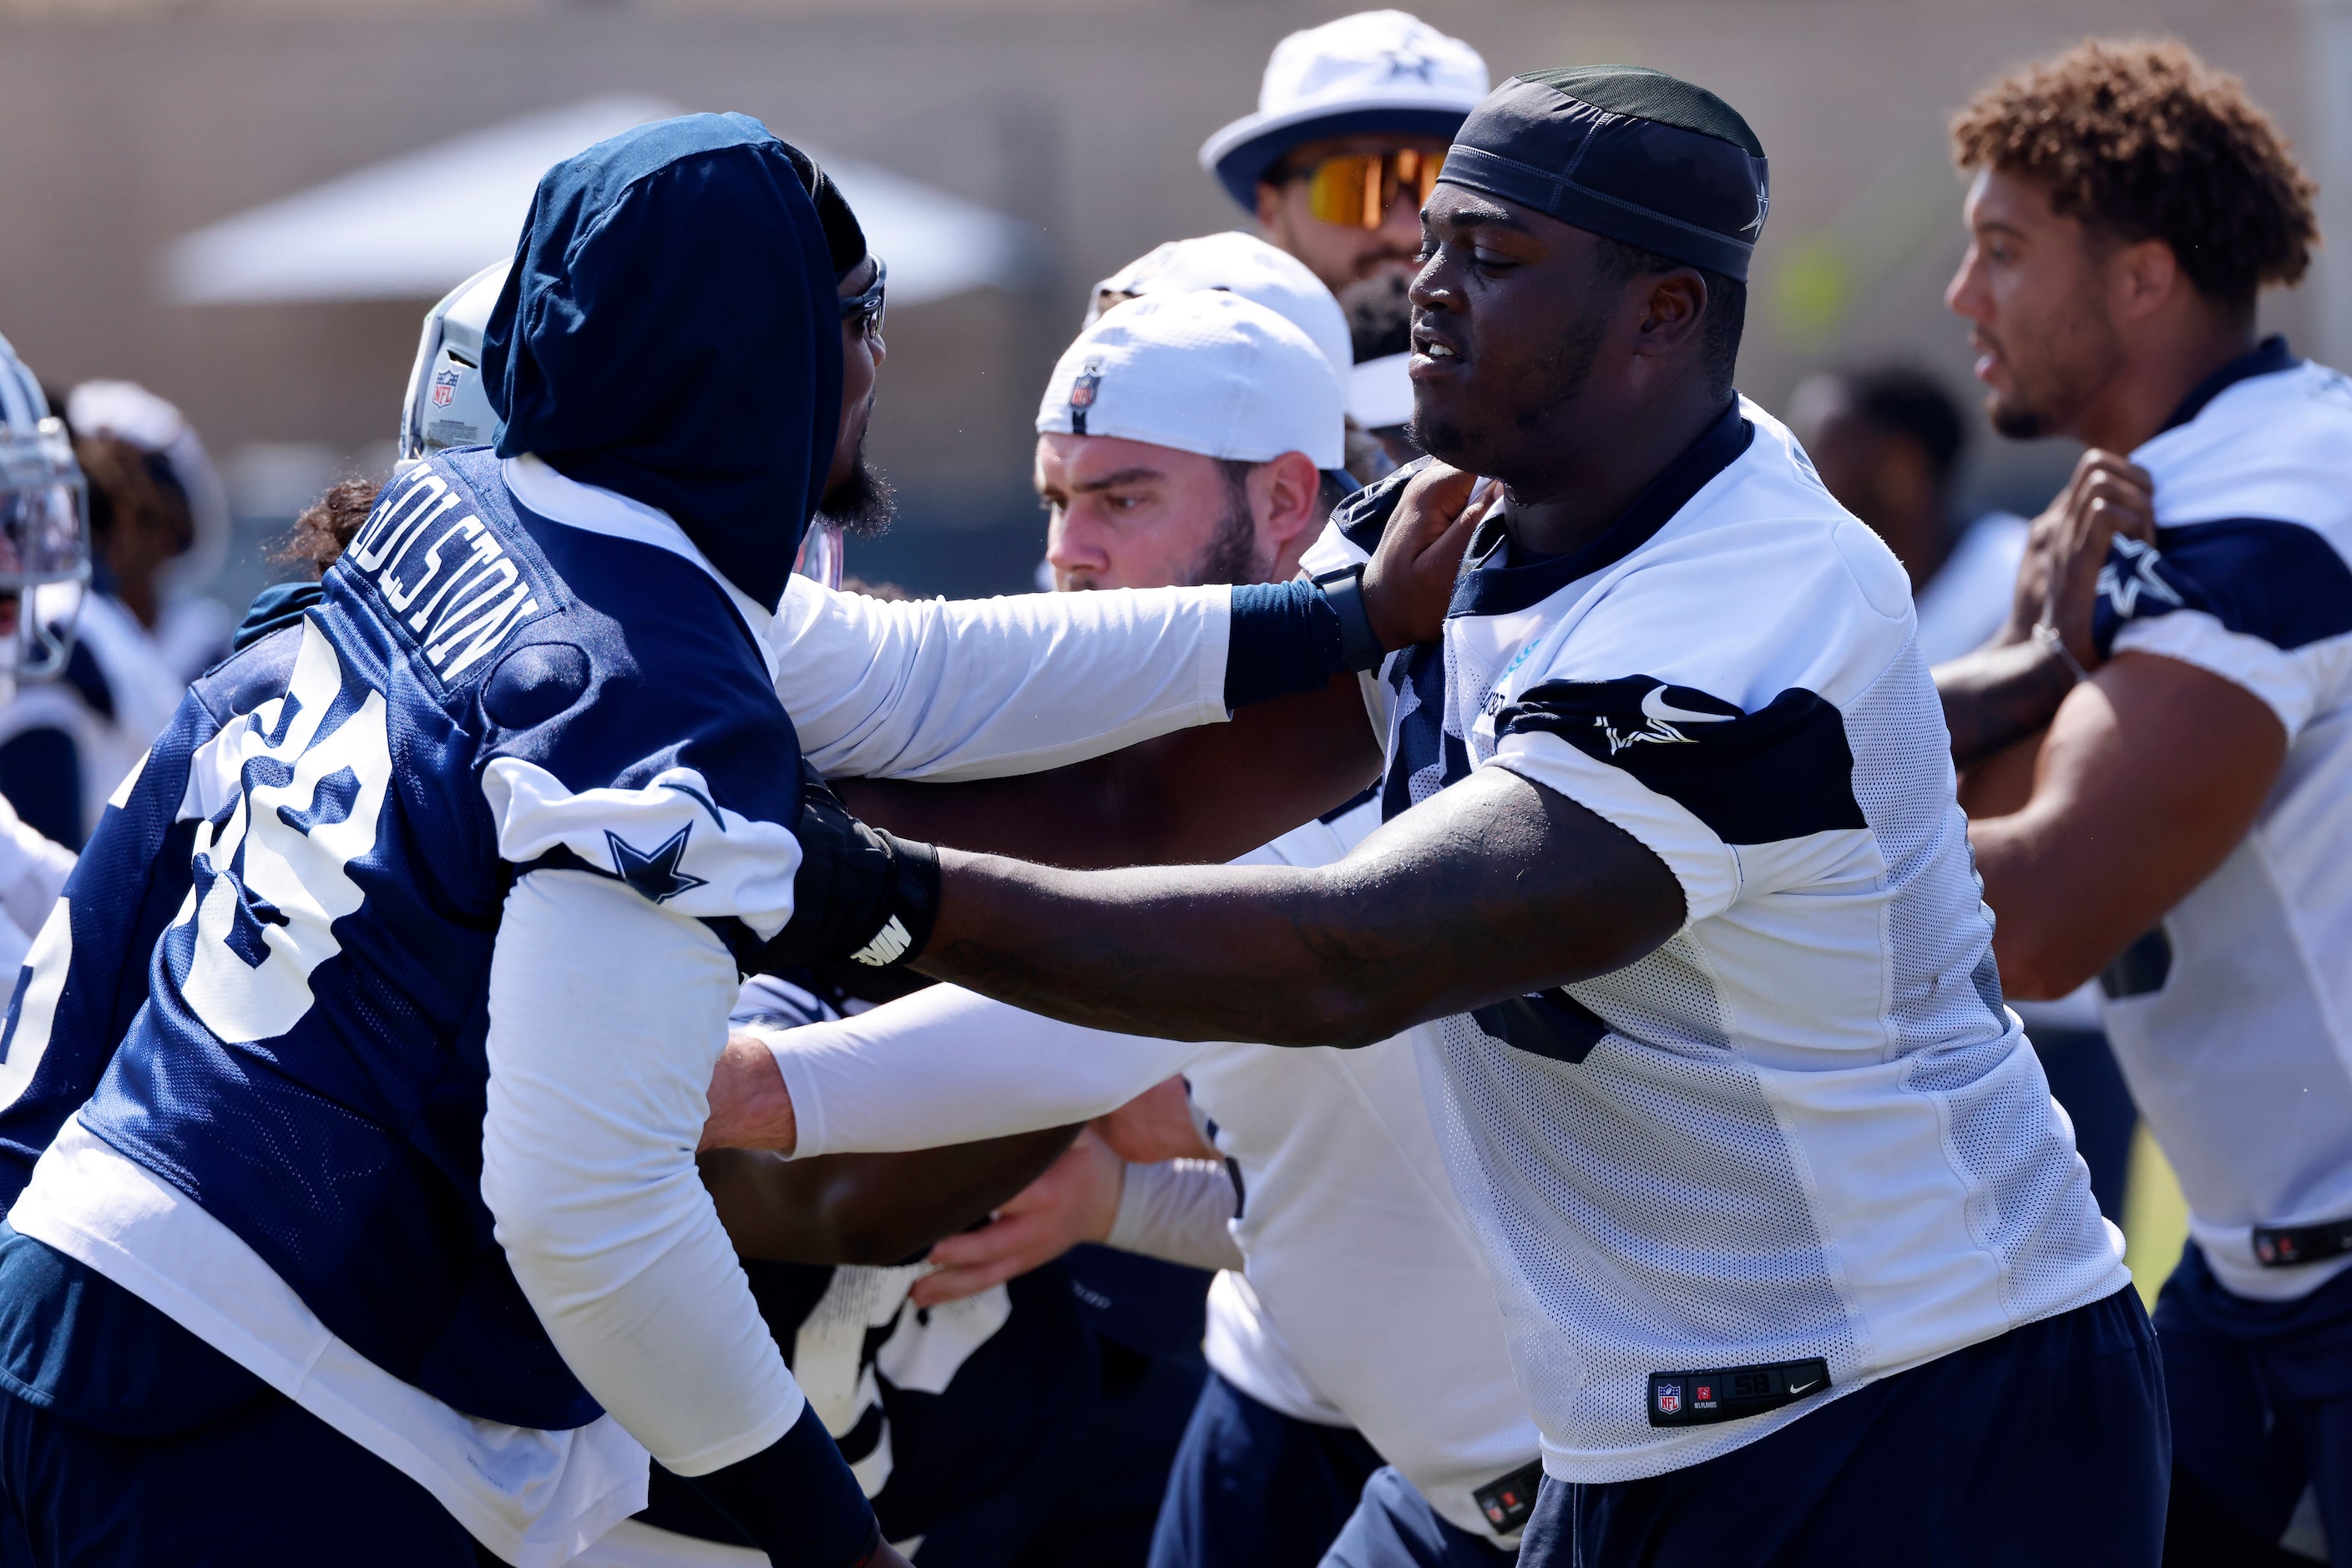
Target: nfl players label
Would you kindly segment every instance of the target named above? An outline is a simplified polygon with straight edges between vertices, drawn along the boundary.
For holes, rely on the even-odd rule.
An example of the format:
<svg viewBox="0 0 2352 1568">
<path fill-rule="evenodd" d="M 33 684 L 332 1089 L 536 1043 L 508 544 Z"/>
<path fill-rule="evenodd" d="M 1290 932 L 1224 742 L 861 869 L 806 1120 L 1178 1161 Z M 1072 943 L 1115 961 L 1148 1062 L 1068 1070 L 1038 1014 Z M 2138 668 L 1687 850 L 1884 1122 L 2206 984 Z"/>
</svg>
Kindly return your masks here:
<svg viewBox="0 0 2352 1568">
<path fill-rule="evenodd" d="M 1544 1474 L 1540 1461 L 1535 1461 L 1475 1490 L 1472 1497 L 1496 1532 L 1507 1534 L 1523 1527 L 1532 1513 Z"/>
<path fill-rule="evenodd" d="M 1768 1412 L 1829 1388 L 1830 1379 L 1825 1359 L 1812 1359 L 1712 1370 L 1652 1373 L 1649 1377 L 1647 1412 L 1650 1425 L 1658 1427 L 1696 1426 L 1734 1420 Z"/>
</svg>

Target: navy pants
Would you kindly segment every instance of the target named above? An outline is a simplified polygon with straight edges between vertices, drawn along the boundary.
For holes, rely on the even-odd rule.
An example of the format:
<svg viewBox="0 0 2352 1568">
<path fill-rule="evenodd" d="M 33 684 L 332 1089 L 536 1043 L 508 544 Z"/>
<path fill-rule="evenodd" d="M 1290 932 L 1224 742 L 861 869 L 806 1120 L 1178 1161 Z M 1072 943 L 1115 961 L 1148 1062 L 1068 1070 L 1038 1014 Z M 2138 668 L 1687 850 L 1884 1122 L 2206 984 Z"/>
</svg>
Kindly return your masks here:
<svg viewBox="0 0 2352 1568">
<path fill-rule="evenodd" d="M 1608 1484 L 1544 1483 L 1522 1543 L 1521 1563 L 1529 1568 L 2157 1568 L 2162 1550 L 2170 1452 L 2163 1371 L 2148 1321 L 2129 1286 L 2110 1297 L 1864 1386 L 1727 1455 L 1654 1478 Z"/>
<path fill-rule="evenodd" d="M 167 1564 L 181 1568 L 314 1568 L 327 1563 L 360 1568 L 469 1568 L 494 1562 L 425 1489 L 282 1396 L 268 1390 L 227 1415 L 191 1432 L 164 1436 L 120 1437 L 79 1426 L 16 1396 L 0 1396 L 0 1488 L 8 1501 L 11 1559 L 50 1568 L 120 1568 L 131 1564 Z"/>
<path fill-rule="evenodd" d="M 2256 1564 L 2282 1561 L 2276 1544 L 2306 1487 L 2314 1493 L 2334 1564 L 2352 1565 L 2352 1272 L 2343 1273 L 2301 1300 L 2271 1303 L 2237 1297 L 2216 1280 L 2200 1249 L 2192 1243 L 2158 1298 L 2156 1319 L 2176 1440 L 2173 1502 L 2166 1562 L 2193 1568 L 2209 1563 Z"/>
<path fill-rule="evenodd" d="M 1212 1371 L 1199 1396 L 1170 1474 L 1150 1549 L 1150 1568 L 1314 1568 L 1349 1520 L 1370 1477 L 1383 1462 L 1357 1431 L 1301 1421 L 1272 1410 Z"/>
<path fill-rule="evenodd" d="M 1517 1550 L 1496 1546 L 1490 1539 L 1464 1531 L 1440 1516 L 1415 1488 L 1395 1468 L 1383 1467 L 1366 1484 L 1357 1508 L 1322 1561 L 1320 1568 L 1509 1568 L 1517 1559 Z"/>
</svg>

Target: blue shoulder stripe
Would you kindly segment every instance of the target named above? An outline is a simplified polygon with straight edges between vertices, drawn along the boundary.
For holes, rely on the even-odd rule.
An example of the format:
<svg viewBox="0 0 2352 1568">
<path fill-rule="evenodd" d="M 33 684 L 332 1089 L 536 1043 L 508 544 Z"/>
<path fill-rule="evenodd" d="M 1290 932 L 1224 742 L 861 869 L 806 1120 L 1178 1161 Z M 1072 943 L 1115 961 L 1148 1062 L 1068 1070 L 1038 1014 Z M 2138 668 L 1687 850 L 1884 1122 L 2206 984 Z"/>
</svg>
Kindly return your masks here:
<svg viewBox="0 0 2352 1568">
<path fill-rule="evenodd" d="M 1647 787 L 1681 804 L 1727 845 L 1759 844 L 1868 826 L 1853 789 L 1853 758 L 1839 710 L 1817 694 L 1801 688 L 1789 689 L 1753 714 L 1696 689 L 1668 685 L 1654 677 L 1637 676 L 1601 681 L 1551 681 L 1537 686 L 1496 717 L 1496 734 L 1538 731 L 1557 735 L 1596 760 L 1623 770 Z"/>
<path fill-rule="evenodd" d="M 2105 655 L 2124 623 L 2189 608 L 2208 612 L 2231 631 L 2258 637 L 2285 652 L 2352 631 L 2352 567 L 2321 532 L 2299 522 L 2240 517 L 2158 529 L 2156 545 L 2117 538 L 2099 575 L 2093 628 L 2095 647 Z"/>
</svg>

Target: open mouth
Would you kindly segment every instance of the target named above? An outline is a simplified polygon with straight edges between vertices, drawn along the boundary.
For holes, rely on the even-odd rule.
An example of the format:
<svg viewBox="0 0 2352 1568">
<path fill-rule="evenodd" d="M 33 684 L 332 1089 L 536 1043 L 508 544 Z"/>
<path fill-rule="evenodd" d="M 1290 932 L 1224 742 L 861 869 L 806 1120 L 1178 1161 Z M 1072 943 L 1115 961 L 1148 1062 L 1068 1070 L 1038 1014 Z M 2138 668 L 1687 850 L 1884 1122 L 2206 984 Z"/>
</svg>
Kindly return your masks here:
<svg viewBox="0 0 2352 1568">
<path fill-rule="evenodd" d="M 1457 348 L 1423 329 L 1416 328 L 1412 334 L 1412 353 L 1408 368 L 1409 374 L 1433 374 L 1442 369 L 1458 366 L 1463 363 L 1463 356 Z"/>
</svg>

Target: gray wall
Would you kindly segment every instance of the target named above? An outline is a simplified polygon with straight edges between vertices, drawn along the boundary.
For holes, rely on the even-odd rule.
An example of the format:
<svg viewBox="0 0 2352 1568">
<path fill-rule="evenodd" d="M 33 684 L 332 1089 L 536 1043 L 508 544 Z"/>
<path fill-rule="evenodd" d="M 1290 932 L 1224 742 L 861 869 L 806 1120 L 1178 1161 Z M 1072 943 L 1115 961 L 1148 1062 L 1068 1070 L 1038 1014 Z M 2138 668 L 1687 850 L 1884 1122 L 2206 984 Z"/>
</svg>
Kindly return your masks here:
<svg viewBox="0 0 2352 1568">
<path fill-rule="evenodd" d="M 244 453 L 248 479 L 294 443 L 358 464 L 389 435 L 424 301 L 360 306 L 183 307 L 165 302 L 155 281 L 163 247 L 185 231 L 366 163 L 533 109 L 625 89 L 759 115 L 774 128 L 989 203 L 1042 228 L 1055 267 L 1029 294 L 988 291 L 894 312 L 874 451 L 900 484 L 906 516 L 895 538 L 859 555 L 864 567 L 924 591 L 1018 587 L 1042 535 L 1027 484 L 1028 426 L 1043 375 L 1076 325 L 1088 282 L 1162 238 L 1229 226 L 1239 217 L 1193 162 L 1202 137 L 1252 105 L 1265 53 L 1285 32 L 1340 13 L 1339 5 L 1146 0 L 1095 6 L 996 4 L 842 9 L 665 6 L 392 8 L 349 0 L 328 14 L 275 14 L 235 5 L 26 17 L 1 18 L 0 326 L 53 384 L 98 374 L 132 376 L 183 404 L 219 454 Z M 1675 70 L 1717 89 L 1748 115 L 1773 156 L 1774 195 L 1753 293 L 1742 386 L 1770 404 L 1812 363 L 1896 353 L 1968 386 L 1963 339 L 1938 296 L 1959 249 L 1958 186 L 1942 157 L 1945 117 L 1990 72 L 2089 34 L 2176 33 L 2248 81 L 2294 132 L 2305 123 L 2305 13 L 2290 0 L 1664 0 L 1652 4 L 1428 5 L 1422 14 L 1481 47 L 1497 73 L 1578 60 L 1626 59 Z M 2000 447 L 1980 440 L 1970 483 L 1985 498 L 2033 502 L 2070 458 L 2055 447 Z M 2289 295 L 2267 309 L 2292 333 L 2312 314 Z M 299 462 L 279 461 L 280 487 L 309 482 Z"/>
</svg>

